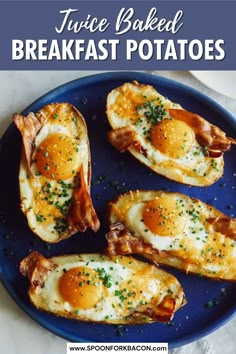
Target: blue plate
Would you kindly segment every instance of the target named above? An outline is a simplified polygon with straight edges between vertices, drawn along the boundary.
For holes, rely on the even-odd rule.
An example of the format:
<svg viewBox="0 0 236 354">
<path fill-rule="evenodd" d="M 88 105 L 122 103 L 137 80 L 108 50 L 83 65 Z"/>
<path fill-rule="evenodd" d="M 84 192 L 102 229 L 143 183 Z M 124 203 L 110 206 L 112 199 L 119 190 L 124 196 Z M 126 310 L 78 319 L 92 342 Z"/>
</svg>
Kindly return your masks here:
<svg viewBox="0 0 236 354">
<path fill-rule="evenodd" d="M 29 229 L 25 218 L 19 210 L 18 187 L 18 169 L 21 146 L 21 138 L 15 126 L 11 125 L 2 138 L 0 148 L 0 164 L 1 168 L 0 183 L 0 278 L 9 293 L 20 307 L 36 321 L 46 328 L 69 341 L 120 342 L 168 342 L 170 349 L 190 342 L 210 333 L 235 315 L 236 309 L 235 298 L 236 284 L 204 279 L 197 276 L 188 276 L 176 270 L 171 270 L 183 285 L 189 303 L 176 313 L 174 321 L 168 324 L 148 324 L 125 327 L 118 330 L 116 326 L 81 322 L 57 317 L 37 310 L 30 304 L 27 291 L 30 282 L 19 274 L 19 261 L 33 250 L 38 250 L 47 257 L 69 253 L 99 252 L 104 249 L 105 243 L 104 234 L 108 231 L 105 218 L 107 202 L 114 198 L 120 193 L 132 189 L 163 189 L 173 191 L 179 191 L 213 205 L 225 213 L 233 216 L 236 210 L 235 197 L 235 178 L 236 167 L 235 148 L 225 154 L 225 171 L 223 177 L 211 187 L 204 188 L 190 187 L 175 183 L 153 173 L 127 153 L 121 154 L 109 144 L 106 137 L 109 126 L 105 115 L 107 94 L 114 88 L 133 80 L 152 85 L 163 95 L 181 104 L 188 110 L 198 113 L 224 130 L 228 135 L 236 137 L 236 121 L 234 117 L 215 102 L 196 90 L 171 80 L 141 73 L 118 72 L 95 75 L 76 80 L 59 87 L 37 100 L 23 112 L 36 111 L 48 103 L 68 101 L 77 107 L 83 114 L 87 123 L 90 141 L 92 158 L 92 197 L 102 225 L 97 235 L 90 232 L 72 237 L 55 245 L 48 245 L 39 240 Z"/>
</svg>

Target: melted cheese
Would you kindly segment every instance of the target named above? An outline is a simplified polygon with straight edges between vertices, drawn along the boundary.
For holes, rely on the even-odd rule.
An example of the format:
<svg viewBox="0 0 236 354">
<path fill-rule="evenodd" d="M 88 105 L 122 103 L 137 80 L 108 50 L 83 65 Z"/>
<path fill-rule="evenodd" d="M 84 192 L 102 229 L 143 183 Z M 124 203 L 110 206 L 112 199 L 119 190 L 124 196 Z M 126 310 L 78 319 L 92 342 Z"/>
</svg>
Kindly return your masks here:
<svg viewBox="0 0 236 354">
<path fill-rule="evenodd" d="M 81 167 L 83 165 L 84 180 L 88 183 L 89 177 L 89 162 L 90 156 L 88 139 L 86 126 L 80 113 L 75 111 L 73 107 L 65 103 L 60 104 L 53 104 L 46 106 L 39 112 L 47 118 L 36 136 L 32 153 L 30 171 L 23 151 L 20 165 L 19 176 L 20 188 L 23 212 L 27 215 L 28 223 L 31 229 L 38 235 L 49 242 L 54 242 L 64 236 L 68 237 L 70 231 L 66 222 L 66 218 L 72 199 L 75 188 L 78 187 L 78 180 Z"/>
<path fill-rule="evenodd" d="M 107 102 L 107 113 L 108 119 L 113 129 L 129 126 L 134 130 L 138 137 L 140 144 L 139 148 L 131 146 L 128 149 L 136 158 L 156 172 L 178 182 L 199 186 L 204 186 L 212 184 L 222 175 L 224 163 L 223 156 L 213 159 L 205 155 L 202 147 L 195 138 L 194 128 L 183 122 L 172 118 L 169 113 L 169 109 L 173 108 L 182 109 L 180 105 L 174 103 L 160 94 L 152 86 L 138 84 L 136 81 L 132 83 L 127 83 L 114 90 L 108 95 Z M 160 122 L 148 118 L 149 110 L 155 109 L 155 107 L 161 107 L 161 112 Z M 177 124 L 169 123 L 170 127 L 164 122 L 172 120 Z M 160 133 L 159 127 L 164 126 L 163 132 Z"/>
<path fill-rule="evenodd" d="M 235 241 L 226 235 L 215 231 L 213 225 L 207 221 L 209 218 L 222 217 L 226 216 L 214 208 L 202 202 L 179 193 L 153 192 L 155 191 L 146 192 L 138 191 L 136 192 L 131 192 L 119 197 L 117 202 L 111 207 L 110 218 L 110 223 L 122 222 L 131 232 L 136 237 L 153 246 L 157 251 L 156 255 L 147 257 L 153 259 L 161 263 L 167 264 L 190 271 L 200 273 L 206 276 L 230 279 L 236 279 L 236 269 L 235 260 L 236 252 Z M 171 228 L 168 235 L 168 226 L 165 230 L 164 235 L 153 232 L 148 226 L 143 217 L 148 203 L 153 200 L 163 200 L 165 197 L 168 201 L 171 197 L 174 202 L 171 206 L 176 205 L 176 211 L 183 217 L 185 221 L 183 229 L 177 228 Z M 166 213 L 163 207 L 163 220 L 168 223 L 168 209 Z M 164 251 L 168 253 L 166 257 L 159 257 L 159 251 Z"/>
<path fill-rule="evenodd" d="M 88 255 L 76 255 L 55 257 L 50 260 L 58 267 L 49 271 L 44 277 L 44 286 L 32 285 L 29 293 L 32 300 L 36 307 L 56 314 L 62 316 L 88 321 L 116 323 L 128 323 L 143 322 L 144 317 L 146 322 L 153 322 L 152 318 L 145 314 L 147 308 L 155 312 L 160 304 L 167 298 L 175 304 L 175 311 L 182 305 L 184 297 L 181 286 L 175 277 L 160 269 L 152 265 L 136 260 L 131 257 L 127 257 L 119 256 L 111 258 L 105 256 L 94 254 Z"/>
</svg>

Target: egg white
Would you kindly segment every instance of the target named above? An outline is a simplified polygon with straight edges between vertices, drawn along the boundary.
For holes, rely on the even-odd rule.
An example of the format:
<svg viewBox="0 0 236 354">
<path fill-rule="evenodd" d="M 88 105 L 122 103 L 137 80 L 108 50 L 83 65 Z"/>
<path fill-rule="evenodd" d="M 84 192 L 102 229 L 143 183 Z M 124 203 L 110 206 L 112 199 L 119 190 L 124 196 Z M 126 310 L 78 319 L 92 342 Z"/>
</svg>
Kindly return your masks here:
<svg viewBox="0 0 236 354">
<path fill-rule="evenodd" d="M 76 261 L 76 257 L 64 256 L 62 257 L 54 257 L 52 260 L 59 265 L 56 269 L 50 271 L 45 279 L 43 287 L 38 287 L 30 294 L 33 301 L 37 307 L 53 313 L 88 321 L 103 322 L 108 320 L 115 323 L 120 321 L 133 312 L 132 308 L 129 310 L 121 301 L 119 296 L 113 296 L 116 290 L 122 290 L 125 285 L 132 287 L 132 285 L 127 285 L 133 280 L 136 275 L 136 270 L 123 264 L 119 257 L 112 261 L 102 255 L 100 259 L 90 257 L 90 261 Z M 83 266 L 88 267 L 94 270 L 98 269 L 102 267 L 111 277 L 111 282 L 112 286 L 109 288 L 105 288 L 104 296 L 97 302 L 96 306 L 88 309 L 80 309 L 72 306 L 69 302 L 64 300 L 59 290 L 59 282 L 64 273 L 70 269 Z M 177 282 L 176 284 L 173 277 L 160 270 L 160 274 L 152 274 L 146 284 L 142 289 L 142 293 L 140 296 L 130 297 L 131 302 L 134 309 L 140 305 L 140 300 L 144 298 L 147 303 L 152 301 L 153 297 L 157 300 L 151 306 L 158 305 L 163 300 L 167 293 L 167 288 L 176 293 L 180 290 Z M 145 268 L 145 262 L 142 267 Z M 166 284 L 165 282 L 166 275 Z"/>
<path fill-rule="evenodd" d="M 236 279 L 236 268 L 235 261 L 236 253 L 235 240 L 223 233 L 215 230 L 212 223 L 208 222 L 209 218 L 228 217 L 216 209 L 198 200 L 179 193 L 169 193 L 161 191 L 132 191 L 118 197 L 117 201 L 110 204 L 110 224 L 115 224 L 121 222 L 130 232 L 134 237 L 141 240 L 148 245 L 152 245 L 156 251 L 152 255 L 143 253 L 142 255 L 161 264 L 171 265 L 189 272 L 198 273 L 209 277 L 227 279 Z M 186 223 L 182 232 L 173 233 L 172 235 L 160 235 L 153 233 L 145 223 L 143 219 L 143 213 L 147 202 L 160 197 L 164 198 L 165 196 L 173 198 L 177 201 L 178 209 L 182 214 Z M 160 250 L 165 253 L 159 255 Z"/>
<path fill-rule="evenodd" d="M 127 213 L 126 218 L 127 225 L 130 230 L 134 233 L 139 235 L 146 241 L 150 243 L 159 250 L 163 251 L 174 250 L 180 249 L 184 242 L 185 244 L 189 243 L 198 249 L 203 249 L 205 243 L 208 236 L 203 223 L 199 220 L 193 221 L 189 215 L 185 213 L 187 216 L 187 221 L 185 229 L 182 234 L 179 233 L 175 235 L 164 236 L 160 236 L 157 234 L 153 234 L 149 228 L 145 224 L 143 220 L 143 213 L 145 206 L 145 202 L 137 203 L 131 206 Z M 194 204 L 188 201 L 181 199 L 181 210 L 190 210 L 194 208 Z M 176 200 L 180 200 L 180 198 L 176 198 Z"/>
<path fill-rule="evenodd" d="M 156 172 L 168 178 L 179 182 L 197 186 L 210 185 L 220 177 L 222 173 L 224 163 L 223 156 L 213 159 L 205 155 L 201 146 L 195 139 L 191 148 L 189 151 L 176 158 L 169 156 L 168 152 L 164 153 L 157 149 L 152 143 L 147 133 L 152 126 L 152 123 L 147 121 L 145 114 L 146 110 L 145 108 L 137 110 L 135 119 L 127 114 L 127 116 L 121 115 L 118 110 L 119 106 L 118 97 L 126 97 L 127 92 L 137 93 L 137 97 L 144 96 L 147 103 L 149 99 L 154 97 L 158 99 L 154 104 L 161 102 L 166 112 L 163 119 L 173 119 L 169 113 L 169 109 L 183 109 L 180 104 L 175 103 L 158 93 L 153 87 L 146 85 L 141 85 L 136 82 L 131 83 L 127 83 L 111 92 L 108 96 L 107 101 L 107 113 L 108 119 L 113 129 L 129 126 L 136 132 L 143 152 L 131 145 L 128 149 L 136 158 Z M 122 108 L 129 109 L 129 105 L 124 100 Z"/>
<path fill-rule="evenodd" d="M 66 118 L 53 119 L 52 117 L 45 121 L 42 127 L 35 138 L 31 161 L 30 162 L 30 172 L 24 153 L 22 155 L 19 171 L 19 179 L 21 199 L 21 209 L 27 216 L 28 223 L 31 229 L 43 239 L 47 240 L 49 242 L 55 242 L 58 238 L 58 234 L 55 230 L 55 220 L 52 220 L 46 213 L 45 209 L 38 213 L 36 212 L 37 206 L 37 199 L 40 199 L 40 195 L 42 195 L 42 190 L 49 182 L 50 186 L 50 190 L 54 192 L 57 187 L 57 192 L 53 200 L 54 203 L 58 202 L 61 205 L 63 205 L 72 198 L 73 192 L 76 185 L 75 176 L 83 164 L 83 172 L 86 185 L 90 180 L 89 163 L 90 155 L 89 151 L 86 127 L 84 127 L 78 116 L 76 121 L 71 120 L 71 111 Z M 47 138 L 56 133 L 60 133 L 66 136 L 74 139 L 78 151 L 73 159 L 76 163 L 76 172 L 68 178 L 61 180 L 67 185 L 71 184 L 73 187 L 66 190 L 66 196 L 59 191 L 63 191 L 63 186 L 59 184 L 57 180 L 43 176 L 44 175 L 38 173 L 36 158 L 37 151 L 42 142 Z M 58 108 L 60 111 L 63 118 L 65 114 L 63 104 Z M 41 221 L 38 220 L 38 214 L 44 216 L 47 222 Z M 69 234 L 69 230 L 65 230 L 65 234 Z M 49 105 L 45 108 L 48 109 Z M 60 236 L 61 238 L 63 231 Z"/>
<path fill-rule="evenodd" d="M 79 309 L 70 305 L 70 303 L 64 300 L 60 293 L 58 288 L 59 280 L 65 272 L 73 268 L 86 266 L 86 262 L 76 262 L 72 263 L 66 263 L 62 266 L 60 266 L 53 271 L 51 271 L 45 282 L 44 289 L 37 288 L 37 295 L 40 296 L 40 302 L 42 301 L 39 307 L 48 308 L 48 311 L 55 313 L 60 312 L 68 312 L 82 319 L 98 321 L 104 321 L 106 316 L 109 315 L 110 318 L 116 319 L 122 317 L 116 314 L 114 307 L 113 308 L 112 304 L 118 305 L 118 297 L 113 297 L 112 300 L 107 296 L 104 295 L 101 300 L 96 304 L 96 308 L 88 309 Z M 102 266 L 105 269 L 106 273 L 111 275 L 113 280 L 115 273 L 116 276 L 108 293 L 114 292 L 115 289 L 119 289 L 119 287 L 114 285 L 115 280 L 120 282 L 130 276 L 130 272 L 126 269 L 123 269 L 118 265 L 112 263 L 112 267 L 114 268 L 114 271 L 109 270 L 109 263 L 104 262 Z M 102 264 L 98 262 L 94 262 L 88 266 L 93 269 L 100 268 Z M 120 272 L 122 276 L 118 274 Z"/>
</svg>

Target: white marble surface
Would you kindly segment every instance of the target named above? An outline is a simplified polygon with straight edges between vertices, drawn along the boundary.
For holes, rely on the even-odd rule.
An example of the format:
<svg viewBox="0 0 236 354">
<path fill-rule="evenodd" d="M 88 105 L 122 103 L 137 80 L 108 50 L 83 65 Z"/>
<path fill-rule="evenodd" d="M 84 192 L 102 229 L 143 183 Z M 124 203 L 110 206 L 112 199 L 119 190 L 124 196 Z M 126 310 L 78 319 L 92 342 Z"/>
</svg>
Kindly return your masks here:
<svg viewBox="0 0 236 354">
<path fill-rule="evenodd" d="M 40 326 L 32 320 L 15 304 L 0 283 L 0 354 L 66 354 L 66 341 L 52 334 Z M 11 116 L 13 112 L 20 112 L 33 101 L 43 94 L 59 85 L 82 76 L 85 76 L 96 72 L 80 72 L 76 71 L 60 72 L 0 72 L 0 137 L 11 121 Z M 172 354 L 236 354 L 236 337 L 235 333 L 236 323 L 236 317 L 223 327 L 210 335 L 198 341 L 180 348 L 173 350 Z M 172 78 L 196 88 L 203 92 L 214 99 L 230 111 L 236 116 L 236 100 L 231 99 L 219 94 L 204 86 L 199 82 L 188 72 L 155 72 L 160 75 Z"/>
</svg>

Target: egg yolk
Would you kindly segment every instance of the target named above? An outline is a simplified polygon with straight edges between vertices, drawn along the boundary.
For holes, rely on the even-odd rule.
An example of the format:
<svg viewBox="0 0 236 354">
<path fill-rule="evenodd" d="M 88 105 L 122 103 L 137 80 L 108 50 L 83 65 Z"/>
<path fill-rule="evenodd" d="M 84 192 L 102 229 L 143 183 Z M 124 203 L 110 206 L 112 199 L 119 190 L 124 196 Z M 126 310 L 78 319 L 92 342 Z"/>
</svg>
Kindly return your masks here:
<svg viewBox="0 0 236 354">
<path fill-rule="evenodd" d="M 151 128 L 151 141 L 155 148 L 168 155 L 171 157 L 176 158 L 186 155 L 191 149 L 195 139 L 193 130 L 188 126 L 185 122 L 173 119 L 164 119 L 159 123 L 155 125 Z"/>
<path fill-rule="evenodd" d="M 174 236 L 183 232 L 186 226 L 187 218 L 179 208 L 178 208 L 176 200 L 168 196 L 164 196 L 157 199 L 151 200 L 145 204 L 143 215 L 143 220 L 145 224 L 151 232 L 160 236 Z"/>
<path fill-rule="evenodd" d="M 77 171 L 80 164 L 78 160 L 78 156 L 79 148 L 76 141 L 72 138 L 64 134 L 57 133 L 49 136 L 44 140 L 42 142 L 38 148 L 36 154 L 36 163 L 38 171 L 44 176 L 51 179 L 67 179 L 71 177 Z"/>
<path fill-rule="evenodd" d="M 92 269 L 88 267 L 77 267 L 68 270 L 64 273 L 60 279 L 59 284 L 59 290 L 61 294 L 65 301 L 69 302 L 71 306 L 81 309 L 88 309 L 94 307 L 101 298 L 103 291 L 103 286 L 100 280 L 97 272 Z"/>
</svg>

